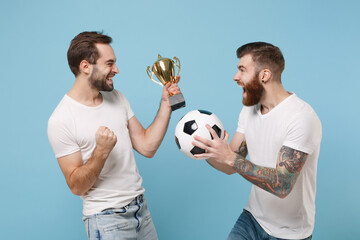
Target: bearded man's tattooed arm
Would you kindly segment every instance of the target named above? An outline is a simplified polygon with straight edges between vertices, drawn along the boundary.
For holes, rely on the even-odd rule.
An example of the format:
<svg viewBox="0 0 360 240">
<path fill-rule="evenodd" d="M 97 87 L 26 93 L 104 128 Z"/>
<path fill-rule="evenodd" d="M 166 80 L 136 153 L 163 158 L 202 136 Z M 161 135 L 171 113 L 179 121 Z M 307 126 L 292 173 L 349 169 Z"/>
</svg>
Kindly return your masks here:
<svg viewBox="0 0 360 240">
<path fill-rule="evenodd" d="M 286 146 L 282 146 L 278 155 L 277 163 L 276 168 L 271 168 L 259 166 L 245 159 L 244 153 L 248 154 L 247 153 L 246 143 L 243 142 L 240 146 L 236 157 L 234 161 L 234 168 L 236 172 L 237 172 L 250 182 L 263 189 L 281 198 L 285 198 L 289 194 L 293 187 L 300 172 L 306 161 L 308 154 L 291 148 Z"/>
<path fill-rule="evenodd" d="M 245 158 L 247 156 L 248 152 L 247 147 L 245 139 L 240 145 L 238 149 L 239 150 L 234 152 L 241 156 Z"/>
</svg>

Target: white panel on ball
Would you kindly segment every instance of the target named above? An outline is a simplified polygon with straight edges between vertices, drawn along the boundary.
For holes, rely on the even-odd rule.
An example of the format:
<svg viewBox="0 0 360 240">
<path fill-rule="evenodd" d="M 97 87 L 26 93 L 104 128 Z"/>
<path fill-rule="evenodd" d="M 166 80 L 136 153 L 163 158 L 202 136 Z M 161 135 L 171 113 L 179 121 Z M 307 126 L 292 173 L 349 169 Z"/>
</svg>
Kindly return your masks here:
<svg viewBox="0 0 360 240">
<path fill-rule="evenodd" d="M 194 155 L 205 151 L 192 145 L 192 141 L 197 141 L 193 138 L 194 134 L 207 139 L 212 139 L 212 137 L 206 126 L 207 123 L 212 127 L 222 140 L 224 136 L 224 129 L 223 125 L 219 119 L 215 114 L 205 110 L 192 110 L 183 116 L 179 121 L 175 129 L 175 141 L 181 151 L 187 156 L 193 159 L 197 159 L 199 160 L 205 158 L 195 158 Z"/>
</svg>

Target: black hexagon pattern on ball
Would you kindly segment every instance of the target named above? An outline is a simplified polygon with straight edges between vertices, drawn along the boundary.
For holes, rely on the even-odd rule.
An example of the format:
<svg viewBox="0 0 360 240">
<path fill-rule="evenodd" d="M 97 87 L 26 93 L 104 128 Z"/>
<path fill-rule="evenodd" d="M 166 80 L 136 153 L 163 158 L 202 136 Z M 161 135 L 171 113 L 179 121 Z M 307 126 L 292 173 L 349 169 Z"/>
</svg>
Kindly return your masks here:
<svg viewBox="0 0 360 240">
<path fill-rule="evenodd" d="M 190 152 L 194 155 L 196 154 L 200 154 L 205 153 L 205 150 L 201 148 L 195 146 Z"/>
<path fill-rule="evenodd" d="M 216 124 L 213 126 L 212 127 L 220 139 L 221 134 L 221 130 Z M 213 137 L 210 133 L 211 137 L 212 140 L 213 138 Z"/>
<path fill-rule="evenodd" d="M 177 137 L 175 135 L 175 141 L 179 149 L 181 149 L 181 147 Z"/>
<path fill-rule="evenodd" d="M 206 110 L 197 110 L 201 113 L 204 114 L 211 115 L 212 113 Z"/>
<path fill-rule="evenodd" d="M 193 120 L 186 122 L 184 125 L 184 127 L 183 132 L 189 135 L 192 135 L 198 128 L 197 124 L 196 124 L 195 120 Z"/>
</svg>

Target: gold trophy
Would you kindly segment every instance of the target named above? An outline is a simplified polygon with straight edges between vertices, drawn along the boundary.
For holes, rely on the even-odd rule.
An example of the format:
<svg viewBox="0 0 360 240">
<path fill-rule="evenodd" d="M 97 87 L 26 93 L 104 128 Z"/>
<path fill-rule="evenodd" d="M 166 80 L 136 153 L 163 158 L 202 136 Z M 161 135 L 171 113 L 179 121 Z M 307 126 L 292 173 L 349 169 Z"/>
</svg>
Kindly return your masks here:
<svg viewBox="0 0 360 240">
<path fill-rule="evenodd" d="M 158 54 L 158 60 L 155 62 L 150 71 L 150 66 L 147 67 L 147 73 L 151 80 L 156 83 L 162 86 L 166 85 L 169 82 L 175 82 L 175 66 L 179 67 L 178 68 L 178 71 L 177 76 L 179 73 L 181 68 L 180 65 L 180 60 L 176 57 L 172 58 L 176 61 L 175 62 L 171 59 L 167 58 L 162 58 L 160 54 Z M 185 101 L 183 95 L 180 93 L 169 97 L 169 101 L 171 106 L 172 111 L 176 110 L 180 108 L 185 107 Z M 160 81 L 160 82 L 153 79 L 153 77 L 154 73 Z"/>
</svg>

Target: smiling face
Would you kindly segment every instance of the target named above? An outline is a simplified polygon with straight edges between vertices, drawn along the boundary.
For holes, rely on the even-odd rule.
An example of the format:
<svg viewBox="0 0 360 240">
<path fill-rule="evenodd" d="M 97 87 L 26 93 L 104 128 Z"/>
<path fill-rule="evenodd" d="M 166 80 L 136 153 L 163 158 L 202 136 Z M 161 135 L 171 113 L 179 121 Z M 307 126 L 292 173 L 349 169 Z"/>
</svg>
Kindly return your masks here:
<svg viewBox="0 0 360 240">
<path fill-rule="evenodd" d="M 260 100 L 263 95 L 264 89 L 260 82 L 259 77 L 259 72 L 256 68 L 256 65 L 252 59 L 251 55 L 246 55 L 241 57 L 238 65 L 238 70 L 234 77 L 234 79 L 240 87 L 243 87 L 243 101 L 242 101 L 245 106 L 251 106 L 257 104 Z"/>
<path fill-rule="evenodd" d="M 95 64 L 91 64 L 92 66 L 92 71 L 89 77 L 89 82 L 91 86 L 99 91 L 111 91 L 114 89 L 113 84 L 113 78 L 119 71 L 115 63 L 116 59 L 114 52 L 111 46 L 107 44 L 96 44 L 98 51 L 100 56 Z"/>
</svg>

